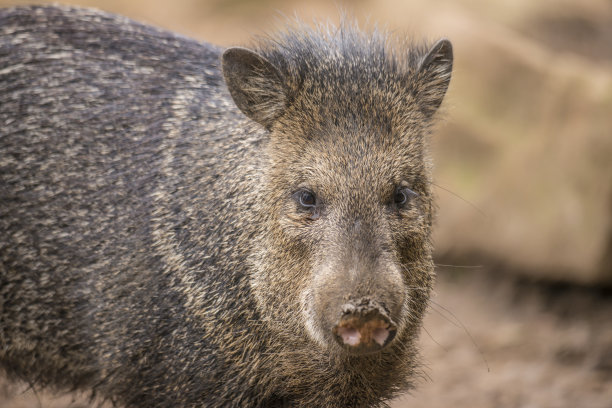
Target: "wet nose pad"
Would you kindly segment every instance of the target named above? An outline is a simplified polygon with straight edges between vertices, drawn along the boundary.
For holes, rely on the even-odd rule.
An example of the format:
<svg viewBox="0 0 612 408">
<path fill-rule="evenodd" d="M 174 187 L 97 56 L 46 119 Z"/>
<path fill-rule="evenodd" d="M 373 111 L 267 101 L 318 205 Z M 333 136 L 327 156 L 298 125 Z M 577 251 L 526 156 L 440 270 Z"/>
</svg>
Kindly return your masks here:
<svg viewBox="0 0 612 408">
<path fill-rule="evenodd" d="M 378 307 L 363 307 L 359 308 L 351 308 L 350 312 L 345 312 L 332 331 L 337 342 L 347 351 L 354 354 L 365 354 L 379 351 L 392 342 L 397 330 L 396 325 L 391 322 L 385 311 Z"/>
</svg>

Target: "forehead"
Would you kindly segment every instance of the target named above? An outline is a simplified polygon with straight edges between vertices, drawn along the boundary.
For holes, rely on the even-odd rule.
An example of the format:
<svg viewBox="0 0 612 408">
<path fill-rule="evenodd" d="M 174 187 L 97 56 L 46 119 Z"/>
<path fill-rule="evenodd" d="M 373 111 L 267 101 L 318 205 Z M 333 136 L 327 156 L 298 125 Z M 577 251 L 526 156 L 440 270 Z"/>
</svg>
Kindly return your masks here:
<svg viewBox="0 0 612 408">
<path fill-rule="evenodd" d="M 422 177 L 424 173 L 424 154 L 420 134 L 405 134 L 385 126 L 375 126 L 351 123 L 346 125 L 339 121 L 334 124 L 329 123 L 325 126 L 294 130 L 298 134 L 288 135 L 282 148 L 279 153 L 285 156 L 282 161 L 287 166 L 285 170 L 293 185 L 304 183 L 320 189 L 331 190 L 361 188 L 365 187 L 371 190 L 387 189 L 389 185 L 396 185 L 405 180 L 409 182 L 416 178 Z"/>
</svg>

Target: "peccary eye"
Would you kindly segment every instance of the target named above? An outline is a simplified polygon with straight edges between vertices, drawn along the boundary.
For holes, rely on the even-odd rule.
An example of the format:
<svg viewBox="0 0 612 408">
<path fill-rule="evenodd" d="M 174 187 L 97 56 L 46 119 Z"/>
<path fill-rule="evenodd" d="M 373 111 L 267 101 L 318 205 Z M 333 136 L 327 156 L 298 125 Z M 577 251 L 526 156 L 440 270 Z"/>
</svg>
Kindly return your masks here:
<svg viewBox="0 0 612 408">
<path fill-rule="evenodd" d="M 302 207 L 306 209 L 311 209 L 315 207 L 316 205 L 316 199 L 315 195 L 311 191 L 305 190 L 301 190 L 296 194 L 297 196 L 297 200 Z"/>
<path fill-rule="evenodd" d="M 400 188 L 395 192 L 394 199 L 394 204 L 397 206 L 403 206 L 409 201 L 417 197 L 418 195 L 417 193 L 406 187 L 402 187 L 404 188 Z"/>
</svg>

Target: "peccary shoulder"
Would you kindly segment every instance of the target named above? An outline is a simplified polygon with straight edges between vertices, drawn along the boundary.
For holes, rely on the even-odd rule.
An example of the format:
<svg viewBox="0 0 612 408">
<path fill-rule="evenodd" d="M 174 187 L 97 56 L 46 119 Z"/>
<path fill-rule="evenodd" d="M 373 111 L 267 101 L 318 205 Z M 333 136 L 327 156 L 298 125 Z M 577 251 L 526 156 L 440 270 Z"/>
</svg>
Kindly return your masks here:
<svg viewBox="0 0 612 408">
<path fill-rule="evenodd" d="M 396 394 L 413 387 L 419 368 L 416 340 L 434 279 L 430 231 L 434 214 L 427 136 L 450 79 L 453 52 L 447 39 L 425 48 L 395 41 L 382 32 L 361 32 L 349 21 L 335 29 L 298 26 L 246 48 L 221 49 L 99 11 L 57 6 L 33 6 L 0 10 L 0 366 L 9 377 L 42 387 L 81 389 L 125 407 L 278 406 L 381 406 Z"/>
</svg>

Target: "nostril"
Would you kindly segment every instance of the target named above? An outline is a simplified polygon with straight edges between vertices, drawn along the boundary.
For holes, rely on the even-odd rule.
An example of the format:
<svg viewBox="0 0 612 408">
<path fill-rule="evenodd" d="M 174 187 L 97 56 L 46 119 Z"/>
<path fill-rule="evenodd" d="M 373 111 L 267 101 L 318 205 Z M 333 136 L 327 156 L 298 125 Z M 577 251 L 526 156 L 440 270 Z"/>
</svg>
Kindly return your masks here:
<svg viewBox="0 0 612 408">
<path fill-rule="evenodd" d="M 386 341 L 389 337 L 390 331 L 386 328 L 378 328 L 373 331 L 373 338 L 377 344 L 378 343 L 380 346 L 384 346 L 384 345 Z"/>
<path fill-rule="evenodd" d="M 361 334 L 357 329 L 350 327 L 338 327 L 336 331 L 338 336 L 340 336 L 344 344 L 352 346 L 355 346 L 359 344 L 361 339 Z"/>
</svg>

